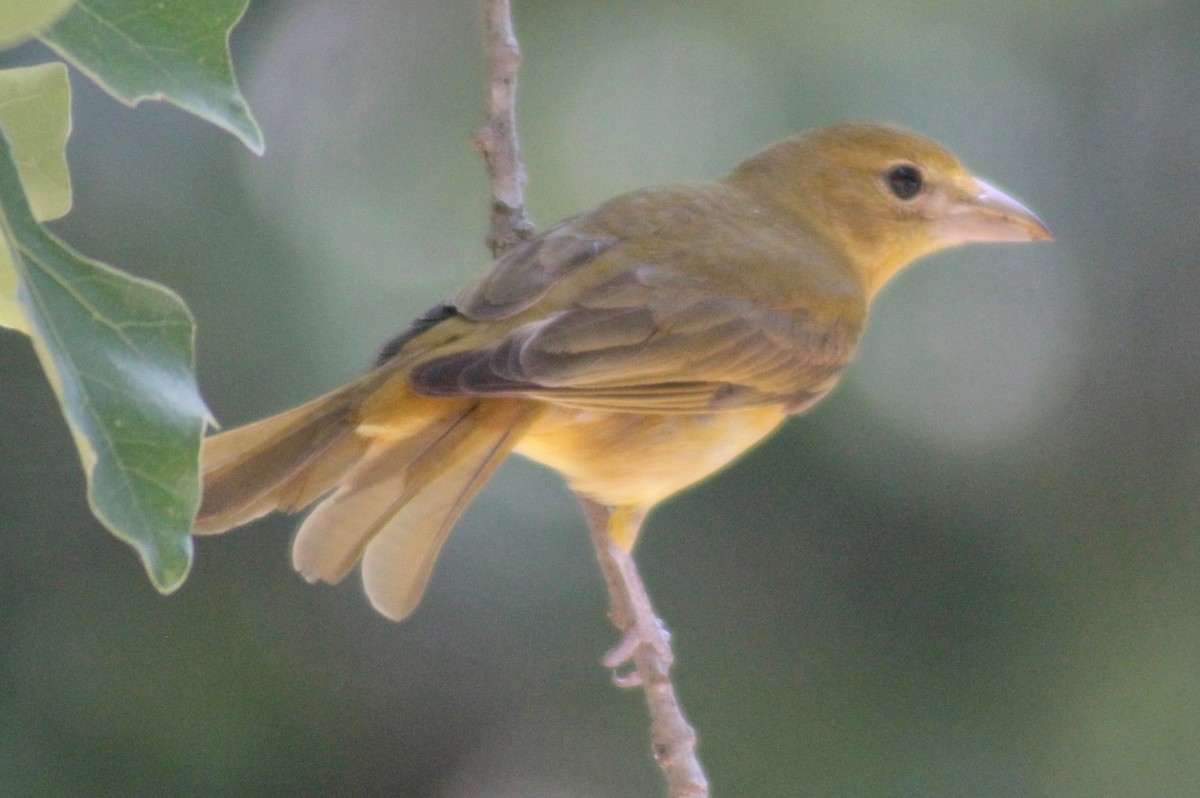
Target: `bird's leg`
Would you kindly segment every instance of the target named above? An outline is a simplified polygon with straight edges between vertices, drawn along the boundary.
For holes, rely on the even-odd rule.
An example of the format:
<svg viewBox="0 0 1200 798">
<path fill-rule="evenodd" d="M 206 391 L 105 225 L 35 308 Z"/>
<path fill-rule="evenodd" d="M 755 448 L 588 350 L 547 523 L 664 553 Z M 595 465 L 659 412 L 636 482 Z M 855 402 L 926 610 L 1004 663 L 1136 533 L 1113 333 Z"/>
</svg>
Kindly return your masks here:
<svg viewBox="0 0 1200 798">
<path fill-rule="evenodd" d="M 642 683 L 637 667 L 625 675 L 616 674 L 620 667 L 634 661 L 634 656 L 639 646 L 646 645 L 653 649 L 663 667 L 669 669 L 675 660 L 670 644 L 670 634 L 653 609 L 631 554 L 619 546 L 610 543 L 612 550 L 610 554 L 621 582 L 620 591 L 627 600 L 627 615 L 617 626 L 624 629 L 623 639 L 604 657 L 604 664 L 614 671 L 614 681 L 621 687 L 635 687 Z"/>
<path fill-rule="evenodd" d="M 670 636 L 654 610 L 630 552 L 645 512 L 630 512 L 622 508 L 614 510 L 586 499 L 581 499 L 610 597 L 610 618 L 622 635 L 621 641 L 603 658 L 604 665 L 614 671 L 614 682 L 622 687 L 635 687 L 643 684 L 634 656 L 639 646 L 645 645 L 653 648 L 664 668 L 669 668 L 674 658 L 669 642 Z M 617 672 L 626 663 L 634 663 L 634 668 L 625 675 Z"/>
<path fill-rule="evenodd" d="M 642 519 L 643 513 L 623 515 L 581 496 L 581 501 L 592 539 L 610 596 L 610 617 L 623 635 L 622 641 L 604 658 L 604 665 L 615 669 L 631 661 L 634 667 L 626 674 L 614 674 L 614 682 L 621 687 L 641 686 L 644 690 L 651 719 L 652 751 L 666 777 L 670 798 L 705 798 L 709 795 L 706 777 L 695 752 L 696 736 L 681 710 L 669 673 L 673 658 L 668 634 L 653 609 L 629 549 Z M 621 527 L 618 535 L 613 536 L 614 527 Z"/>
</svg>

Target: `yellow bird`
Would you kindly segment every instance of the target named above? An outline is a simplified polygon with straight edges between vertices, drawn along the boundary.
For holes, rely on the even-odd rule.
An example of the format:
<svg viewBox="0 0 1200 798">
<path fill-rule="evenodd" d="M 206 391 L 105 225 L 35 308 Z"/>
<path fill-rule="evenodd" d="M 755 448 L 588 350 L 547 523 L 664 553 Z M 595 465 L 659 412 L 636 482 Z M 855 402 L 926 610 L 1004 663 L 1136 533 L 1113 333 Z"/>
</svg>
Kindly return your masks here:
<svg viewBox="0 0 1200 798">
<path fill-rule="evenodd" d="M 340 581 L 361 558 L 365 593 L 384 616 L 401 620 L 415 609 L 448 533 L 473 496 L 512 451 L 559 471 L 576 494 L 610 509 L 608 534 L 623 551 L 632 550 L 641 521 L 654 505 L 717 470 L 829 393 L 856 352 L 871 298 L 901 267 L 933 251 L 965 242 L 1047 240 L 1048 228 L 1020 203 L 968 173 L 949 152 L 921 135 L 877 124 L 848 123 L 802 133 L 754 154 L 717 182 L 655 187 L 627 193 L 553 227 L 501 257 L 476 283 L 429 311 L 384 347 L 376 368 L 346 386 L 279 415 L 210 437 L 203 448 L 204 493 L 195 532 L 218 533 L 275 510 L 294 511 L 323 498 L 301 527 L 294 543 L 293 564 L 308 580 Z"/>
</svg>

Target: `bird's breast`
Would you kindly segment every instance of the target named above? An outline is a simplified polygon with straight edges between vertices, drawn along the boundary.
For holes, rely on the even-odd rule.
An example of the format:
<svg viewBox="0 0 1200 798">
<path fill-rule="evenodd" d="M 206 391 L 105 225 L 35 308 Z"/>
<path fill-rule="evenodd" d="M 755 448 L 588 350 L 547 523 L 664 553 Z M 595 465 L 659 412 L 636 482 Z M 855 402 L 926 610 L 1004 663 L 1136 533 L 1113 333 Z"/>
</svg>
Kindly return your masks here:
<svg viewBox="0 0 1200 798">
<path fill-rule="evenodd" d="M 544 413 L 516 447 L 516 451 L 563 474 L 573 490 L 606 505 L 648 507 L 720 469 L 774 430 L 787 415 L 782 407 L 775 406 L 697 415 L 642 414 L 589 411 L 551 406 Z"/>
</svg>

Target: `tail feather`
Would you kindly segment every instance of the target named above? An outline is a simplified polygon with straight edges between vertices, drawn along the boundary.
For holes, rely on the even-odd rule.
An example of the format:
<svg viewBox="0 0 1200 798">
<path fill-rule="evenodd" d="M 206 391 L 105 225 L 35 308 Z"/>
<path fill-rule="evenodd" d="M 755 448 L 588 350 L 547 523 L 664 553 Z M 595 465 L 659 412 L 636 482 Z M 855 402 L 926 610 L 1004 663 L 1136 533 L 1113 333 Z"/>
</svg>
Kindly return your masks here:
<svg viewBox="0 0 1200 798">
<path fill-rule="evenodd" d="M 337 490 L 317 506 L 301 526 L 293 547 L 293 566 L 309 581 L 338 582 L 350 571 L 370 540 L 391 517 L 437 474 L 438 460 L 460 443 L 472 431 L 468 420 L 478 404 L 453 403 L 446 414 L 429 421 L 417 432 L 400 439 L 382 438 L 371 441 L 367 450 L 340 482 Z"/>
<path fill-rule="evenodd" d="M 337 491 L 318 506 L 301 527 L 293 549 L 293 565 L 310 580 L 340 581 L 362 555 L 364 586 L 373 605 L 385 616 L 398 620 L 408 615 L 419 601 L 440 549 L 458 517 L 495 468 L 504 460 L 536 415 L 533 404 L 507 402 L 453 403 L 453 412 L 430 422 L 419 433 L 401 440 L 379 440 L 345 479 Z"/>
<path fill-rule="evenodd" d="M 363 557 L 362 574 L 365 590 L 374 607 L 386 617 L 399 620 L 410 614 L 421 599 L 440 551 L 458 519 L 482 486 L 505 459 L 537 416 L 529 406 L 505 403 L 490 409 L 487 419 L 476 419 L 477 430 L 457 451 L 450 453 L 435 479 L 414 494 L 380 529 L 366 547 Z"/>
<path fill-rule="evenodd" d="M 361 455 L 366 443 L 355 438 L 351 417 L 362 383 L 353 383 L 343 388 L 276 416 L 207 438 L 203 447 L 204 494 L 193 531 L 200 534 L 219 533 L 277 509 L 292 509 L 305 496 L 310 501 L 333 487 L 341 476 Z"/>
<path fill-rule="evenodd" d="M 365 454 L 368 443 L 357 434 L 345 434 L 327 447 L 319 456 L 310 458 L 306 464 L 283 482 L 268 495 L 278 511 L 292 512 L 305 508 L 327 493 L 342 480 L 344 476 Z"/>
<path fill-rule="evenodd" d="M 218 533 L 275 510 L 297 510 L 328 494 L 302 524 L 293 546 L 293 564 L 307 579 L 340 582 L 362 557 L 364 586 L 373 605 L 385 616 L 399 620 L 412 612 L 423 593 L 438 554 L 458 517 L 538 416 L 538 404 L 516 400 L 432 399 L 415 395 L 401 381 L 369 377 L 279 415 L 211 437 L 204 444 L 204 492 L 195 532 Z"/>
</svg>

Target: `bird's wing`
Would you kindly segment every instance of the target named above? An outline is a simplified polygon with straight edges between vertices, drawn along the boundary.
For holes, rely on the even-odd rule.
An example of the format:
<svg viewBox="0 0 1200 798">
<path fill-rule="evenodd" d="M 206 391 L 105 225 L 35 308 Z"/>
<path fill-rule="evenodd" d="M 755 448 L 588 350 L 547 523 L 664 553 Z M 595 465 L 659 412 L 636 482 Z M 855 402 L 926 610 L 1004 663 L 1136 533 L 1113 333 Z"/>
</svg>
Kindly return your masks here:
<svg viewBox="0 0 1200 798">
<path fill-rule="evenodd" d="M 411 342 L 449 320 L 488 322 L 510 319 L 535 305 L 555 286 L 620 242 L 620 237 L 598 231 L 584 231 L 578 219 L 572 218 L 521 244 L 496 261 L 484 276 L 451 299 L 429 309 L 382 347 L 376 361 L 376 367 L 384 366 L 401 355 L 412 355 Z"/>
<path fill-rule="evenodd" d="M 533 306 L 554 287 L 619 243 L 621 239 L 617 236 L 596 231 L 588 232 L 585 219 L 572 218 L 564 221 L 534 238 L 524 242 L 497 260 L 485 276 L 458 295 L 452 303 L 457 310 L 475 321 L 492 321 L 509 318 Z"/>
<path fill-rule="evenodd" d="M 513 328 L 501 339 L 467 350 L 429 358 L 413 366 L 408 379 L 417 393 L 441 396 L 486 395 L 529 396 L 556 404 L 587 409 L 660 413 L 706 412 L 780 403 L 798 410 L 827 391 L 855 351 L 859 322 L 795 307 L 782 309 L 707 284 L 700 278 L 661 266 L 633 263 L 582 293 L 570 304 Z"/>
</svg>

